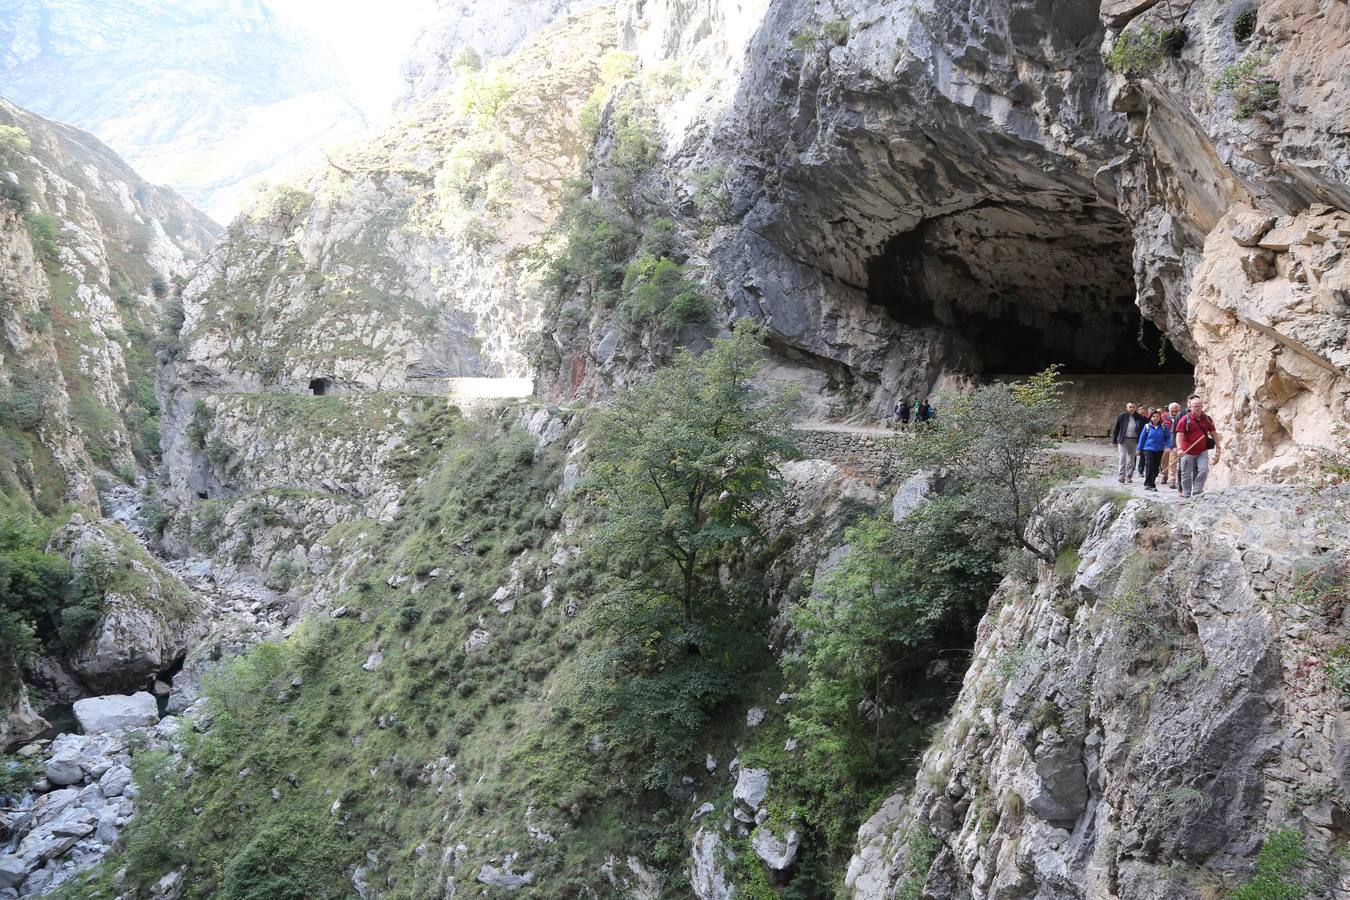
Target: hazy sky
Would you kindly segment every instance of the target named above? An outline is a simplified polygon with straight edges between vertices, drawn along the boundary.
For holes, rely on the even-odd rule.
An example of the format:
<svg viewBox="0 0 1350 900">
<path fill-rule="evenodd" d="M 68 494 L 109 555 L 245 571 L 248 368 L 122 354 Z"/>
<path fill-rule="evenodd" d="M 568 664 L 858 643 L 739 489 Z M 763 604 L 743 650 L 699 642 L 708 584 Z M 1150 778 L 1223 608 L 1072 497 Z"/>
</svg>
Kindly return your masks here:
<svg viewBox="0 0 1350 900">
<path fill-rule="evenodd" d="M 383 113 L 401 92 L 401 65 L 417 34 L 435 10 L 435 0 L 263 0 L 277 14 L 330 44 L 347 72 L 363 109 L 375 115 Z"/>
</svg>

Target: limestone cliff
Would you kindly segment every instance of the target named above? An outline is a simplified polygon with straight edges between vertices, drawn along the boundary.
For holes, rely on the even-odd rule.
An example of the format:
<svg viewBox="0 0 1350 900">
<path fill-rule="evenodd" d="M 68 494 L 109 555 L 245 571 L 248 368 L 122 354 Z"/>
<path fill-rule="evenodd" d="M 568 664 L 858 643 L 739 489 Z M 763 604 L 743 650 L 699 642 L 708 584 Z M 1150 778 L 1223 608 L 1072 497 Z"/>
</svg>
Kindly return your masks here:
<svg viewBox="0 0 1350 900">
<path fill-rule="evenodd" d="M 1341 896 L 1350 886 L 1331 858 L 1343 838 L 1350 798 L 1345 759 L 1347 729 L 1342 615 L 1350 584 L 1344 495 L 1271 487 L 1216 494 L 1189 506 L 1076 494 L 1063 496 L 1057 512 L 1078 518 L 1087 537 L 1070 555 L 1077 568 L 1042 566 L 1030 581 L 1009 576 L 989 603 L 962 693 L 927 754 L 912 793 L 891 798 L 863 828 L 847 881 L 849 897 L 889 898 L 901 883 L 932 897 L 1200 898 L 1248 881 L 1260 842 L 1285 828 L 1306 829 L 1310 844 L 1289 877 L 1315 896 Z M 934 848 L 917 838 L 930 830 L 940 841 Z"/>
<path fill-rule="evenodd" d="M 0 325 L 0 508 L 6 517 L 53 516 L 67 504 L 88 514 L 101 507 L 95 479 L 134 481 L 159 458 L 158 408 L 154 386 L 154 340 L 174 285 L 204 253 L 217 231 L 213 223 L 170 191 L 146 183 L 96 138 L 41 118 L 0 99 Z M 0 744 L 46 727 L 32 712 L 18 673 L 6 657 L 0 670 Z M 124 595 L 118 610 L 91 633 L 88 654 L 91 676 L 105 653 L 94 648 L 103 635 L 118 633 L 117 614 L 145 602 L 144 611 L 159 608 L 157 598 Z"/>
<path fill-rule="evenodd" d="M 0 151 L 0 175 L 7 187 L 0 209 L 0 240 L 4 246 L 2 333 L 0 340 L 0 373 L 6 397 L 4 475 L 9 495 L 14 487 L 49 513 L 65 499 L 97 509 L 92 480 L 95 467 L 128 472 L 158 453 L 152 343 L 175 278 L 184 277 L 214 239 L 216 226 L 170 191 L 146 183 L 101 143 L 87 134 L 43 119 L 0 100 L 0 125 L 6 129 Z"/>
<path fill-rule="evenodd" d="M 1233 32 L 1240 5 L 1092 4 L 1005 6 L 921 4 L 885 13 L 845 2 L 825 13 L 808 3 L 783 3 L 766 10 L 671 1 L 635 7 L 624 39 L 648 62 L 725 48 L 727 30 L 704 25 L 749 16 L 749 48 L 731 47 L 719 71 L 728 99 L 702 95 L 692 118 L 678 102 L 665 110 L 667 207 L 688 232 L 709 234 L 694 251 L 728 318 L 751 314 L 771 323 L 785 361 L 809 379 L 818 372 L 842 406 L 881 415 L 895 396 L 920 394 L 970 375 L 1031 371 L 1057 361 L 1070 373 L 1190 372 L 1234 446 L 1219 478 L 1285 478 L 1308 449 L 1335 447 L 1347 423 L 1344 345 L 1345 119 L 1330 90 L 1348 65 L 1344 3 L 1262 5 L 1239 42 Z M 575 334 L 567 321 L 548 319 L 562 361 L 541 368 L 544 387 L 561 397 L 602 393 L 634 356 L 607 326 Z M 709 224 L 692 201 L 701 172 L 720 173 L 725 205 Z"/>
</svg>

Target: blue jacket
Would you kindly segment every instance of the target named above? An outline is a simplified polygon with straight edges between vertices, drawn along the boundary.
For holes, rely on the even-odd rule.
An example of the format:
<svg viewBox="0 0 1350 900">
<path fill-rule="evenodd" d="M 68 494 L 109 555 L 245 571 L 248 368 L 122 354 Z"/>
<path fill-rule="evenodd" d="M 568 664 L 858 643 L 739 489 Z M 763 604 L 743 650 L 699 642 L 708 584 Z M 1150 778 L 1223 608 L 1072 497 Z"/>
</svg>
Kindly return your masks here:
<svg viewBox="0 0 1350 900">
<path fill-rule="evenodd" d="M 1149 422 L 1140 432 L 1137 450 L 1143 451 L 1164 451 L 1173 447 L 1173 438 L 1171 429 L 1165 425 L 1154 426 Z"/>
</svg>

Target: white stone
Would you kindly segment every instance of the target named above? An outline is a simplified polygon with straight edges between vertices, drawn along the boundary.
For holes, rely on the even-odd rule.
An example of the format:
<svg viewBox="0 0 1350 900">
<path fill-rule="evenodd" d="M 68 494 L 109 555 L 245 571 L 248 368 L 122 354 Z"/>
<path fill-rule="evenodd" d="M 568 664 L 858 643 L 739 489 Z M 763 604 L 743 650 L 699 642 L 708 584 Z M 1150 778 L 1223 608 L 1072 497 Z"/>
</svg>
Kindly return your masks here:
<svg viewBox="0 0 1350 900">
<path fill-rule="evenodd" d="M 766 865 L 775 870 L 784 870 L 794 862 L 799 848 L 799 835 L 795 829 L 789 829 L 785 838 L 780 839 L 767 827 L 762 824 L 754 833 L 752 844 L 755 853 Z"/>
<path fill-rule="evenodd" d="M 143 691 L 130 695 L 109 695 L 78 700 L 74 703 L 74 713 L 83 731 L 87 734 L 122 731 L 128 728 L 157 724 L 159 718 L 158 708 L 154 695 Z"/>
<path fill-rule="evenodd" d="M 758 809 L 762 803 L 767 791 L 769 780 L 769 774 L 766 768 L 741 768 L 733 792 L 734 799 L 752 811 Z"/>
<path fill-rule="evenodd" d="M 106 798 L 121 796 L 132 779 L 132 770 L 126 766 L 118 764 L 112 767 L 99 779 L 98 788 L 102 796 Z"/>
</svg>

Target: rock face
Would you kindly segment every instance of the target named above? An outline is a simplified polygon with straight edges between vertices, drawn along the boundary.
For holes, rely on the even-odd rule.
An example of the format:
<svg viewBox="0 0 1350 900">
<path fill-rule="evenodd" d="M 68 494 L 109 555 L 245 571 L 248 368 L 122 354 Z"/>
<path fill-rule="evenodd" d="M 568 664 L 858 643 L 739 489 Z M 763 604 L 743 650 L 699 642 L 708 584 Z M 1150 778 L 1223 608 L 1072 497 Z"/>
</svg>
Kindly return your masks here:
<svg viewBox="0 0 1350 900">
<path fill-rule="evenodd" d="M 1332 845 L 1347 818 L 1346 727 L 1341 690 L 1326 673 L 1340 646 L 1340 618 L 1350 577 L 1342 565 L 1350 546 L 1343 494 L 1313 498 L 1290 489 L 1267 487 L 1207 494 L 1202 502 L 1168 507 L 1135 499 L 1122 508 L 1084 493 L 1065 495 L 1057 508 L 1090 523 L 1077 570 L 1066 576 L 1043 569 L 1034 585 L 1006 578 L 982 624 L 974 660 L 951 719 L 924 759 L 923 770 L 903 810 L 894 797 L 862 835 L 848 878 L 853 897 L 885 897 L 907 870 L 906 828 L 929 828 L 943 844 L 925 875 L 934 897 L 1201 897 L 1204 881 L 1234 886 L 1250 874 L 1254 852 L 1263 840 L 1284 826 L 1303 827 L 1321 850 Z"/>
<path fill-rule="evenodd" d="M 0 148 L 0 176 L 13 190 L 0 205 L 0 249 L 6 261 L 0 279 L 6 302 L 0 306 L 0 393 L 21 414 L 5 416 L 6 453 L 0 454 L 0 470 L 42 508 L 51 512 L 65 499 L 97 509 L 92 482 L 93 467 L 135 469 L 134 450 L 149 451 L 139 440 L 153 402 L 151 334 L 155 331 L 173 277 L 185 274 L 217 233 L 217 227 L 170 191 L 147 184 L 101 143 L 83 132 L 42 119 L 0 100 L 0 125 L 14 130 Z"/>
<path fill-rule="evenodd" d="M 771 324 L 782 365 L 808 379 L 828 373 L 819 390 L 879 418 L 897 396 L 920 396 L 973 375 L 1035 371 L 1053 362 L 1087 375 L 1190 371 L 1234 445 L 1215 480 L 1284 479 L 1306 446 L 1334 448 L 1347 421 L 1339 230 L 1347 190 L 1345 118 L 1327 99 L 1350 60 L 1343 2 L 1264 4 L 1249 43 L 1232 37 L 1237 7 L 1216 1 L 1186 8 L 1188 41 L 1175 57 L 1159 51 L 1143 71 L 1112 73 L 1101 58 L 1130 29 L 1168 27 L 1166 4 L 1069 5 L 923 4 L 877 15 L 859 4 L 836 4 L 827 18 L 806 2 L 772 7 L 674 1 L 641 5 L 626 13 L 624 39 L 648 64 L 725 50 L 720 85 L 692 118 L 678 102 L 658 111 L 668 148 L 661 181 L 671 214 L 692 230 L 694 182 L 722 163 L 726 214 L 709 222 L 694 254 L 711 286 L 727 299 L 723 320 L 750 314 Z M 562 397 L 604 395 L 662 353 L 607 323 L 580 330 L 563 320 L 552 332 L 562 360 L 540 371 L 544 390 Z M 1227 228 L 1253 214 L 1296 229 L 1315 223 L 1307 244 L 1239 250 Z M 1279 99 L 1242 119 L 1231 91 L 1211 87 L 1235 64 L 1257 84 L 1267 75 Z M 749 53 L 707 30 L 716 17 L 755 19 Z"/>
<path fill-rule="evenodd" d="M 1214 1 L 1191 4 L 1184 19 L 1187 41 L 1179 55 L 1114 79 L 1113 107 L 1127 115 L 1130 150 L 1109 167 L 1120 205 L 1133 223 L 1135 267 L 1140 307 L 1195 364 L 1198 387 L 1207 394 L 1223 430 L 1239 441 L 1220 474 L 1238 480 L 1287 475 L 1303 446 L 1335 447 L 1347 419 L 1344 344 L 1344 272 L 1334 260 L 1347 239 L 1338 223 L 1350 205 L 1350 132 L 1343 107 L 1329 99 L 1350 70 L 1350 9 L 1335 0 L 1310 3 L 1273 2 L 1247 6 Z M 1110 40 L 1147 25 L 1162 27 L 1165 13 L 1159 5 L 1103 4 Z M 1224 74 L 1238 78 L 1238 88 L 1215 89 Z M 1238 16 L 1254 10 L 1251 28 L 1238 28 Z"/>
<path fill-rule="evenodd" d="M 598 4 L 598 0 L 509 0 L 505 3 L 484 4 L 457 0 L 440 0 L 437 17 L 420 34 L 403 67 L 406 90 L 403 103 L 410 104 L 451 86 L 459 79 L 478 70 L 484 62 L 508 55 L 534 34 L 559 18 L 580 13 Z"/>
<path fill-rule="evenodd" d="M 199 639 L 206 626 L 201 601 L 142 548 L 128 531 L 110 522 L 86 523 L 80 516 L 52 537 L 51 549 L 69 556 L 75 571 L 82 574 L 99 592 L 98 616 L 87 637 L 68 654 L 67 666 L 76 677 L 94 690 L 124 689 L 145 684 L 152 676 L 171 667 Z"/>
</svg>

